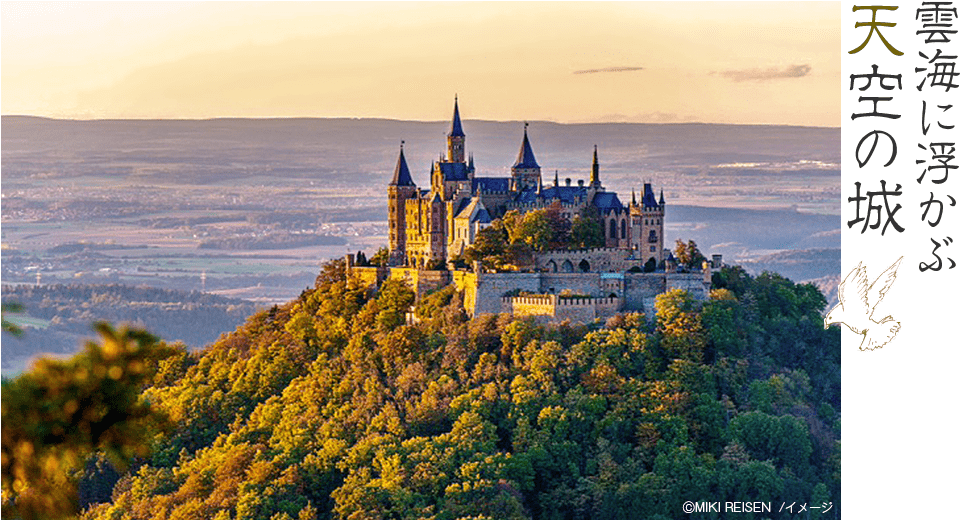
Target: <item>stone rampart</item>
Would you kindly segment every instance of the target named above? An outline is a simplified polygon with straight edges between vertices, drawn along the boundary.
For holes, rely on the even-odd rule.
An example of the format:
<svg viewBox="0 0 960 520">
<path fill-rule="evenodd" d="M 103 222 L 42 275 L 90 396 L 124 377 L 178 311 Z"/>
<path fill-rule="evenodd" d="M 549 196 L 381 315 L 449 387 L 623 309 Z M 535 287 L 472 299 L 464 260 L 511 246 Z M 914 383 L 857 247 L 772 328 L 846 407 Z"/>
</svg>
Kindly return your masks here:
<svg viewBox="0 0 960 520">
<path fill-rule="evenodd" d="M 523 295 L 525 296 L 502 297 L 502 311 L 517 316 L 528 316 L 533 317 L 542 322 L 560 322 L 565 321 L 589 323 L 598 318 L 605 318 L 615 315 L 620 309 L 622 301 L 620 298 L 603 298 L 581 297 L 567 298 L 555 295 Z"/>
<path fill-rule="evenodd" d="M 539 270 L 558 273 L 609 272 L 623 272 L 635 266 L 641 266 L 642 262 L 632 258 L 632 250 L 623 248 L 593 248 L 578 250 L 557 250 L 541 252 L 534 255 L 535 267 Z"/>
<path fill-rule="evenodd" d="M 410 268 L 351 267 L 350 274 L 369 286 L 378 286 L 387 278 L 404 280 L 415 292 L 418 298 L 453 283 L 463 294 L 465 311 L 471 316 L 505 312 L 520 316 L 541 316 L 552 321 L 565 320 L 587 322 L 611 316 L 621 311 L 643 312 L 653 317 L 655 296 L 676 288 L 685 290 L 698 300 L 708 300 L 710 290 L 709 271 L 689 273 L 589 272 L 584 273 L 522 272 L 484 273 L 463 270 L 449 271 L 427 271 Z M 584 297 L 563 297 L 563 292 Z M 532 296 L 518 296 L 527 292 Z"/>
</svg>

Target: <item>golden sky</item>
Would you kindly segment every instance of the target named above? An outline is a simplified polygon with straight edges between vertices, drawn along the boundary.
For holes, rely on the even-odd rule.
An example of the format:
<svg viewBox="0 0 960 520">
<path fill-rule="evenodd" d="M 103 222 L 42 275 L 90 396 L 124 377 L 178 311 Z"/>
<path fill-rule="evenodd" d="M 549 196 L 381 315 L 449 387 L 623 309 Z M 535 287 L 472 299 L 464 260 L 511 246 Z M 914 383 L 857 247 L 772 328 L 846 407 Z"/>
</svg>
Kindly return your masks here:
<svg viewBox="0 0 960 520">
<path fill-rule="evenodd" d="M 0 14 L 1 113 L 69 118 L 354 117 L 447 120 L 455 92 L 460 98 L 464 119 L 514 120 L 744 123 L 839 126 L 840 8 L 838 3 L 781 2 L 504 3 L 371 3 L 26 3 L 4 2 Z"/>
</svg>

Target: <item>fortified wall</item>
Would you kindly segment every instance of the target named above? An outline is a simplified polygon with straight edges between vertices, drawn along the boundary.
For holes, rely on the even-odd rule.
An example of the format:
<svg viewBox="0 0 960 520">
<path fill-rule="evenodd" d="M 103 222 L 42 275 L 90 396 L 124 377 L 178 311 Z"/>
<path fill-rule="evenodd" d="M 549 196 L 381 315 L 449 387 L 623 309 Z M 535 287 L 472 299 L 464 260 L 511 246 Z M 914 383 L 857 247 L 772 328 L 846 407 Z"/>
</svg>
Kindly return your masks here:
<svg viewBox="0 0 960 520">
<path fill-rule="evenodd" d="M 464 293 L 464 309 L 471 317 L 481 314 L 508 313 L 516 315 L 540 316 L 547 321 L 561 321 L 566 320 L 588 322 L 624 311 L 643 312 L 650 316 L 654 316 L 654 303 L 656 296 L 673 289 L 682 289 L 701 301 L 709 298 L 711 269 L 707 263 L 702 271 L 682 273 L 673 271 L 645 273 L 639 272 L 513 272 L 491 273 L 462 270 L 431 271 L 402 267 L 353 267 L 351 254 L 347 259 L 349 275 L 370 286 L 378 286 L 387 279 L 402 279 L 414 290 L 418 298 L 452 283 Z"/>
</svg>

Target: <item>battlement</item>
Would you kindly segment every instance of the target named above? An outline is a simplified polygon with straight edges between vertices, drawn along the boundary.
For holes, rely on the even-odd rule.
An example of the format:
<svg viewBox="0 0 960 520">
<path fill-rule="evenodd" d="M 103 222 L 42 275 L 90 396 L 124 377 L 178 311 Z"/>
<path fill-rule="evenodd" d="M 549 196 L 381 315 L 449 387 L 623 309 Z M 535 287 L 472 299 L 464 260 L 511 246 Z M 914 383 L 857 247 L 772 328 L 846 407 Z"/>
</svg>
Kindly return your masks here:
<svg viewBox="0 0 960 520">
<path fill-rule="evenodd" d="M 622 307 L 622 299 L 618 297 L 605 297 L 597 298 L 589 296 L 573 296 L 569 297 L 553 294 L 534 294 L 532 295 L 510 296 L 502 297 L 501 302 L 502 312 L 509 313 L 515 316 L 530 316 L 541 321 L 557 322 L 564 321 L 581 322 L 588 323 L 600 318 L 607 318 L 617 313 Z"/>
</svg>

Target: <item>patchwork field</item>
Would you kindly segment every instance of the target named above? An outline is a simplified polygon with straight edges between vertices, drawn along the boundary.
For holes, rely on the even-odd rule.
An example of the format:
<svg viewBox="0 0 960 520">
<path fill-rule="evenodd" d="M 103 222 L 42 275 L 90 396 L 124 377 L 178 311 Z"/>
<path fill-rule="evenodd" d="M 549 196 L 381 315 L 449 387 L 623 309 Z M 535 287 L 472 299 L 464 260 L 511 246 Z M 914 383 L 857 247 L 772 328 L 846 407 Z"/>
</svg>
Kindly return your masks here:
<svg viewBox="0 0 960 520">
<path fill-rule="evenodd" d="M 386 192 L 401 138 L 415 182 L 426 184 L 431 163 L 443 150 L 447 123 L 381 120 L 319 119 L 159 121 L 65 121 L 28 117 L 2 117 L 2 277 L 5 299 L 11 285 L 117 284 L 206 293 L 246 300 L 262 307 L 290 300 L 313 282 L 323 261 L 362 249 L 369 255 L 387 242 Z M 531 122 L 530 137 L 546 181 L 588 178 L 593 144 L 599 145 L 602 181 L 626 203 L 632 190 L 650 181 L 667 199 L 666 241 L 694 239 L 706 254 L 719 254 L 754 271 L 774 270 L 796 280 L 815 279 L 825 288 L 839 271 L 839 129 L 720 125 L 566 124 Z M 464 121 L 468 152 L 474 152 L 479 175 L 508 176 L 522 136 L 521 122 Z M 24 325 L 41 323 L 28 307 Z"/>
</svg>

